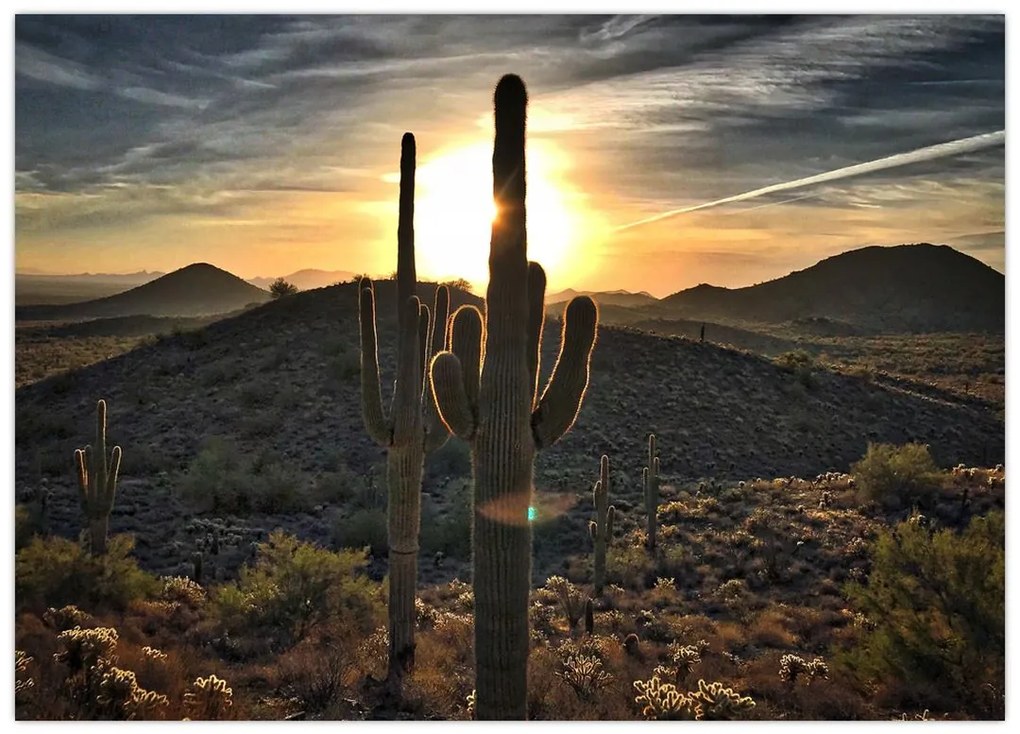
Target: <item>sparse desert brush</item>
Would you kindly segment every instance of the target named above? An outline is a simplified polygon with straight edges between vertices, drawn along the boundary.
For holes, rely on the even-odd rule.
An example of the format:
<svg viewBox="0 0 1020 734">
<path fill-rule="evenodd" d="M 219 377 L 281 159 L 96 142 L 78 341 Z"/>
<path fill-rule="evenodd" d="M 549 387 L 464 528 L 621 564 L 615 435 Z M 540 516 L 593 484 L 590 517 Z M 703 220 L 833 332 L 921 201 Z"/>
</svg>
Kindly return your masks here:
<svg viewBox="0 0 1020 734">
<path fill-rule="evenodd" d="M 350 549 L 358 549 L 367 548 L 373 556 L 380 556 L 385 555 L 387 547 L 387 526 L 386 511 L 379 509 L 358 509 L 348 516 L 337 520 L 333 528 L 333 541 L 338 547 Z"/>
<path fill-rule="evenodd" d="M 584 613 L 585 595 L 582 590 L 566 579 L 560 576 L 551 576 L 546 581 L 545 588 L 554 595 L 567 622 L 568 632 L 573 632 Z"/>
<path fill-rule="evenodd" d="M 851 467 L 860 497 L 867 501 L 874 501 L 884 506 L 898 508 L 914 504 L 927 505 L 941 486 L 942 479 L 937 466 L 932 458 L 927 445 L 918 443 L 899 445 L 869 443 L 865 456 Z"/>
<path fill-rule="evenodd" d="M 156 578 L 139 568 L 136 560 L 130 556 L 134 546 L 134 537 L 126 535 L 110 537 L 105 556 L 92 556 L 78 543 L 56 536 L 35 538 L 17 553 L 15 560 L 15 593 L 19 608 L 59 607 L 69 604 L 85 605 L 92 609 L 109 608 L 123 609 L 133 600 L 149 597 L 154 594 L 158 585 Z"/>
<path fill-rule="evenodd" d="M 194 581 L 186 577 L 168 577 L 163 580 L 163 587 L 160 595 L 163 600 L 187 606 L 193 609 L 197 609 L 203 605 L 207 597 L 205 589 Z"/>
<path fill-rule="evenodd" d="M 638 537 L 638 533 L 632 533 L 615 543 L 613 553 L 608 556 L 606 572 L 608 581 L 614 584 L 623 586 L 630 589 L 642 589 L 647 588 L 647 584 L 655 570 L 655 562 L 644 547 L 643 532 Z"/>
</svg>

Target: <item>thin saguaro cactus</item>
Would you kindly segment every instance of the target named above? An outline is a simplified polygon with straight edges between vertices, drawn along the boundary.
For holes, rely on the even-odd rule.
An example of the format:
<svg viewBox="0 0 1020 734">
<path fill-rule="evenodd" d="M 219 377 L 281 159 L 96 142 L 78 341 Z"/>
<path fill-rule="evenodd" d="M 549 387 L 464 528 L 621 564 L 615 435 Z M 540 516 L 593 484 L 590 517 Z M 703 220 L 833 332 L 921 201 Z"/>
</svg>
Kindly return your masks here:
<svg viewBox="0 0 1020 734">
<path fill-rule="evenodd" d="M 591 521 L 589 525 L 590 534 L 594 542 L 593 579 L 596 595 L 601 595 L 604 587 L 605 581 L 607 550 L 612 537 L 615 508 L 609 504 L 610 478 L 610 461 L 608 456 L 603 455 L 600 462 L 600 478 L 594 485 L 593 496 L 596 513 L 596 520 Z"/>
<path fill-rule="evenodd" d="M 525 719 L 527 711 L 528 605 L 531 571 L 532 537 L 529 512 L 532 504 L 534 453 L 555 443 L 574 423 L 588 383 L 590 357 L 596 339 L 597 307 L 589 297 L 576 297 L 566 307 L 559 355 L 548 384 L 541 394 L 537 393 L 546 278 L 541 266 L 527 260 L 525 141 L 527 94 L 523 81 L 513 74 L 502 77 L 494 93 L 495 133 L 493 152 L 493 192 L 498 211 L 492 225 L 485 321 L 476 307 L 458 308 L 451 326 L 450 351 L 439 353 L 432 362 L 433 387 L 441 416 L 450 431 L 470 442 L 474 480 L 473 534 L 476 707 L 477 719 Z"/>
<path fill-rule="evenodd" d="M 389 601 L 388 607 L 389 655 L 388 680 L 398 691 L 406 673 L 413 668 L 415 645 L 415 600 L 418 564 L 422 475 L 425 455 L 443 445 L 449 436 L 434 407 L 431 389 L 425 384 L 428 377 L 425 370 L 432 348 L 438 351 L 445 346 L 450 293 L 446 286 L 437 286 L 433 313 L 417 297 L 413 223 L 416 147 L 413 135 L 406 132 L 402 139 L 398 231 L 398 264 L 396 276 L 398 331 L 396 380 L 388 417 L 383 407 L 377 349 L 374 287 L 367 277 L 360 280 L 360 313 L 362 412 L 367 431 L 379 445 L 387 448 Z"/>
<path fill-rule="evenodd" d="M 646 533 L 647 537 L 647 546 L 649 550 L 654 550 L 656 546 L 657 518 L 657 512 L 659 501 L 659 459 L 656 453 L 656 438 L 654 434 L 650 434 L 648 440 L 648 465 L 643 468 L 642 475 L 647 521 Z"/>
<path fill-rule="evenodd" d="M 114 446 L 108 457 L 106 447 L 107 403 L 101 399 L 97 403 L 95 444 L 74 451 L 76 475 L 80 491 L 80 497 L 88 534 L 89 550 L 92 555 L 98 556 L 106 554 L 109 519 L 115 497 L 122 452 L 120 446 Z"/>
</svg>

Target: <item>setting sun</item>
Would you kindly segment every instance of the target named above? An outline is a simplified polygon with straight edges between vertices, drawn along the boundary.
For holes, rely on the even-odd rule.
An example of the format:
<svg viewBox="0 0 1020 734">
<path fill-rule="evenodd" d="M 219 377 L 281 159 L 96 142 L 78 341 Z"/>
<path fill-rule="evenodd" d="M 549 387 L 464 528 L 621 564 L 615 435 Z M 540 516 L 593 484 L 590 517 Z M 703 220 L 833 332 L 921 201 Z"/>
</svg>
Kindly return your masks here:
<svg viewBox="0 0 1020 734">
<path fill-rule="evenodd" d="M 441 152 L 433 157 L 421 152 L 416 177 L 415 233 L 419 272 L 425 277 L 442 279 L 463 278 L 482 288 L 488 279 L 487 259 L 492 220 L 496 213 L 491 188 L 491 141 L 481 140 L 475 143 Z M 541 262 L 553 284 L 576 272 L 575 267 L 568 267 L 569 256 L 585 246 L 585 261 L 590 261 L 589 247 L 594 238 L 593 219 L 585 210 L 584 197 L 572 188 L 566 178 L 565 155 L 547 140 L 537 140 L 530 144 L 527 153 L 527 205 L 529 258 Z M 400 176 L 394 171 L 383 178 L 387 182 L 396 184 Z"/>
</svg>

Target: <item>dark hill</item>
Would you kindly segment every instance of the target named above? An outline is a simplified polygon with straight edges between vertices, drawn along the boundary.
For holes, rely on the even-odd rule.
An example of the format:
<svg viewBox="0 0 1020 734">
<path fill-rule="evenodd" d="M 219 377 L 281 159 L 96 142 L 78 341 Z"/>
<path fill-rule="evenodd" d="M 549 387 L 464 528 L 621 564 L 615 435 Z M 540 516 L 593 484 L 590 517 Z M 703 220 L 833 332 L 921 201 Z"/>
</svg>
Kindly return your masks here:
<svg viewBox="0 0 1020 734">
<path fill-rule="evenodd" d="M 808 268 L 769 282 L 734 290 L 704 284 L 672 295 L 662 300 L 674 315 L 694 319 L 708 319 L 742 322 L 779 323 L 809 319 L 825 319 L 876 332 L 905 332 L 970 331 L 997 332 L 1005 328 L 1005 276 L 975 259 L 945 245 L 917 244 L 891 247 L 872 246 L 835 255 Z"/>
<path fill-rule="evenodd" d="M 254 303 L 260 303 L 270 299 L 269 293 L 250 284 L 228 272 L 206 263 L 195 263 L 127 291 L 103 298 L 78 303 L 55 306 L 30 306 L 16 309 L 16 320 L 70 320 L 140 315 L 157 316 L 198 316 L 232 312 Z"/>
<path fill-rule="evenodd" d="M 73 449 L 91 440 L 96 398 L 109 400 L 110 440 L 123 444 L 122 482 L 111 522 L 112 532 L 138 531 L 139 556 L 156 571 L 181 572 L 193 552 L 195 511 L 179 497 L 184 474 L 211 436 L 229 437 L 258 466 L 283 466 L 278 482 L 315 498 L 316 487 L 335 485 L 346 492 L 356 478 L 377 474 L 386 454 L 366 434 L 361 420 L 356 285 L 344 284 L 280 299 L 194 331 L 172 336 L 109 360 L 16 390 L 15 459 L 16 491 L 25 497 L 44 477 L 52 493 L 53 528 L 72 535 L 79 525 L 80 505 L 69 466 Z M 664 481 L 815 475 L 826 470 L 847 470 L 871 442 L 925 441 L 940 465 L 993 465 L 1004 457 L 1003 421 L 976 401 L 951 396 L 934 398 L 822 370 L 814 376 L 812 388 L 765 358 L 716 346 L 611 327 L 601 329 L 593 360 L 591 384 L 574 430 L 555 446 L 539 454 L 535 479 L 541 501 L 562 509 L 541 553 L 557 570 L 569 545 L 583 543 L 584 524 L 590 517 L 591 486 L 602 452 L 612 456 L 618 513 L 641 513 L 640 507 L 624 496 L 637 496 L 648 431 L 658 434 Z M 229 518 L 256 538 L 278 526 L 329 544 L 338 514 L 351 512 L 345 501 L 313 500 L 307 512 Z M 451 441 L 442 461 L 433 459 L 427 469 L 424 506 L 429 513 L 458 502 L 452 489 L 466 461 L 463 443 Z M 384 398 L 392 389 L 395 337 L 392 283 L 379 285 L 379 330 Z M 558 322 L 549 322 L 543 349 L 543 374 L 551 370 L 560 331 Z M 454 304 L 475 299 L 458 291 Z M 431 303 L 432 288 L 422 287 L 421 295 Z"/>
</svg>

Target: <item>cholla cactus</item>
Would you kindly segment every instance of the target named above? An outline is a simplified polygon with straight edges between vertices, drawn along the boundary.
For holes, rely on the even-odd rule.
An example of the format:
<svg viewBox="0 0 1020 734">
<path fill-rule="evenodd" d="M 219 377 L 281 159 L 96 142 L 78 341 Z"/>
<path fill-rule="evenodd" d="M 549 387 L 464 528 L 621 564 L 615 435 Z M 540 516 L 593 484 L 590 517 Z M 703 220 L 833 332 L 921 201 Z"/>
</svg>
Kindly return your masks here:
<svg viewBox="0 0 1020 734">
<path fill-rule="evenodd" d="M 584 702 L 591 702 L 601 689 L 605 688 L 612 680 L 612 675 L 605 671 L 601 660 L 593 655 L 578 655 L 567 658 L 563 663 L 563 670 L 555 674 L 567 683 L 573 690 L 579 699 Z"/>
<path fill-rule="evenodd" d="M 816 658 L 809 662 L 796 655 L 787 654 L 781 657 L 779 675 L 780 679 L 792 685 L 796 684 L 798 678 L 806 679 L 808 684 L 818 678 L 828 678 L 829 668 L 822 658 Z"/>
<path fill-rule="evenodd" d="M 166 662 L 168 658 L 167 654 L 156 648 L 149 646 L 143 646 L 142 651 L 145 658 L 154 662 Z"/>
<path fill-rule="evenodd" d="M 105 400 L 99 400 L 97 406 L 96 445 L 75 450 L 74 457 L 82 507 L 86 518 L 90 552 L 93 556 L 106 554 L 109 519 L 115 496 L 122 451 L 119 446 L 114 446 L 108 458 L 106 451 L 107 406 Z"/>
<path fill-rule="evenodd" d="M 115 662 L 114 652 L 119 638 L 116 628 L 100 628 L 84 629 L 76 627 L 58 634 L 57 641 L 62 649 L 53 655 L 56 662 L 67 664 L 72 673 L 87 672 L 99 667 L 104 667 Z"/>
<path fill-rule="evenodd" d="M 710 684 L 703 680 L 699 680 L 698 684 L 699 690 L 690 694 L 702 707 L 704 720 L 729 720 L 735 718 L 754 707 L 755 703 L 752 698 L 739 696 L 733 689 L 724 687 L 722 683 L 716 682 Z"/>
<path fill-rule="evenodd" d="M 191 717 L 201 719 L 212 720 L 221 718 L 232 705 L 232 689 L 227 686 L 227 682 L 213 674 L 205 678 L 199 677 L 191 685 L 184 698 L 185 707 Z"/>
<path fill-rule="evenodd" d="M 656 449 L 656 438 L 654 434 L 650 434 L 648 440 L 648 463 L 642 471 L 642 477 L 646 514 L 646 525 L 647 546 L 651 551 L 656 548 L 657 515 L 659 500 L 659 460 Z"/>
<path fill-rule="evenodd" d="M 674 685 L 662 682 L 657 676 L 653 676 L 649 681 L 634 681 L 633 685 L 637 692 L 635 702 L 641 709 L 642 716 L 647 720 L 700 720 L 703 716 L 702 704 L 690 695 L 679 691 Z"/>
<path fill-rule="evenodd" d="M 545 588 L 551 591 L 555 594 L 563 612 L 567 619 L 570 631 L 573 631 L 584 613 L 585 600 L 583 592 L 571 582 L 560 576 L 550 576 L 546 582 Z"/>
<path fill-rule="evenodd" d="M 106 669 L 98 686 L 96 701 L 105 715 L 115 719 L 147 719 L 155 717 L 170 704 L 166 696 L 152 691 L 148 691 L 138 686 L 135 672 L 111 666 Z"/>
<path fill-rule="evenodd" d="M 73 605 L 67 605 L 58 609 L 50 608 L 44 613 L 43 618 L 44 622 L 51 627 L 61 632 L 72 629 L 75 627 L 85 627 L 93 623 L 93 616 Z"/>
<path fill-rule="evenodd" d="M 701 663 L 701 657 L 699 647 L 695 645 L 684 645 L 674 642 L 669 644 L 669 664 L 657 666 L 654 672 L 655 676 L 665 680 L 671 680 L 681 684 L 692 671 L 695 665 Z"/>
<path fill-rule="evenodd" d="M 175 602 L 193 608 L 198 608 L 205 602 L 207 594 L 204 588 L 193 580 L 182 576 L 168 577 L 164 579 L 161 597 L 164 601 Z"/>
<path fill-rule="evenodd" d="M 15 650 L 15 693 L 16 699 L 28 693 L 35 685 L 33 678 L 27 675 L 28 669 L 28 665 L 33 662 L 34 658 L 28 655 L 23 651 L 19 650 Z"/>
<path fill-rule="evenodd" d="M 476 705 L 476 691 L 473 689 L 470 694 L 466 697 L 466 710 L 469 718 L 473 719 L 475 717 Z"/>
<path fill-rule="evenodd" d="M 610 482 L 610 461 L 608 456 L 602 455 L 600 463 L 600 478 L 594 485 L 593 496 L 596 513 L 596 519 L 589 523 L 589 531 L 594 544 L 593 571 L 593 581 L 596 595 L 601 595 L 605 582 L 607 552 L 612 536 L 615 507 L 609 504 Z"/>
</svg>

